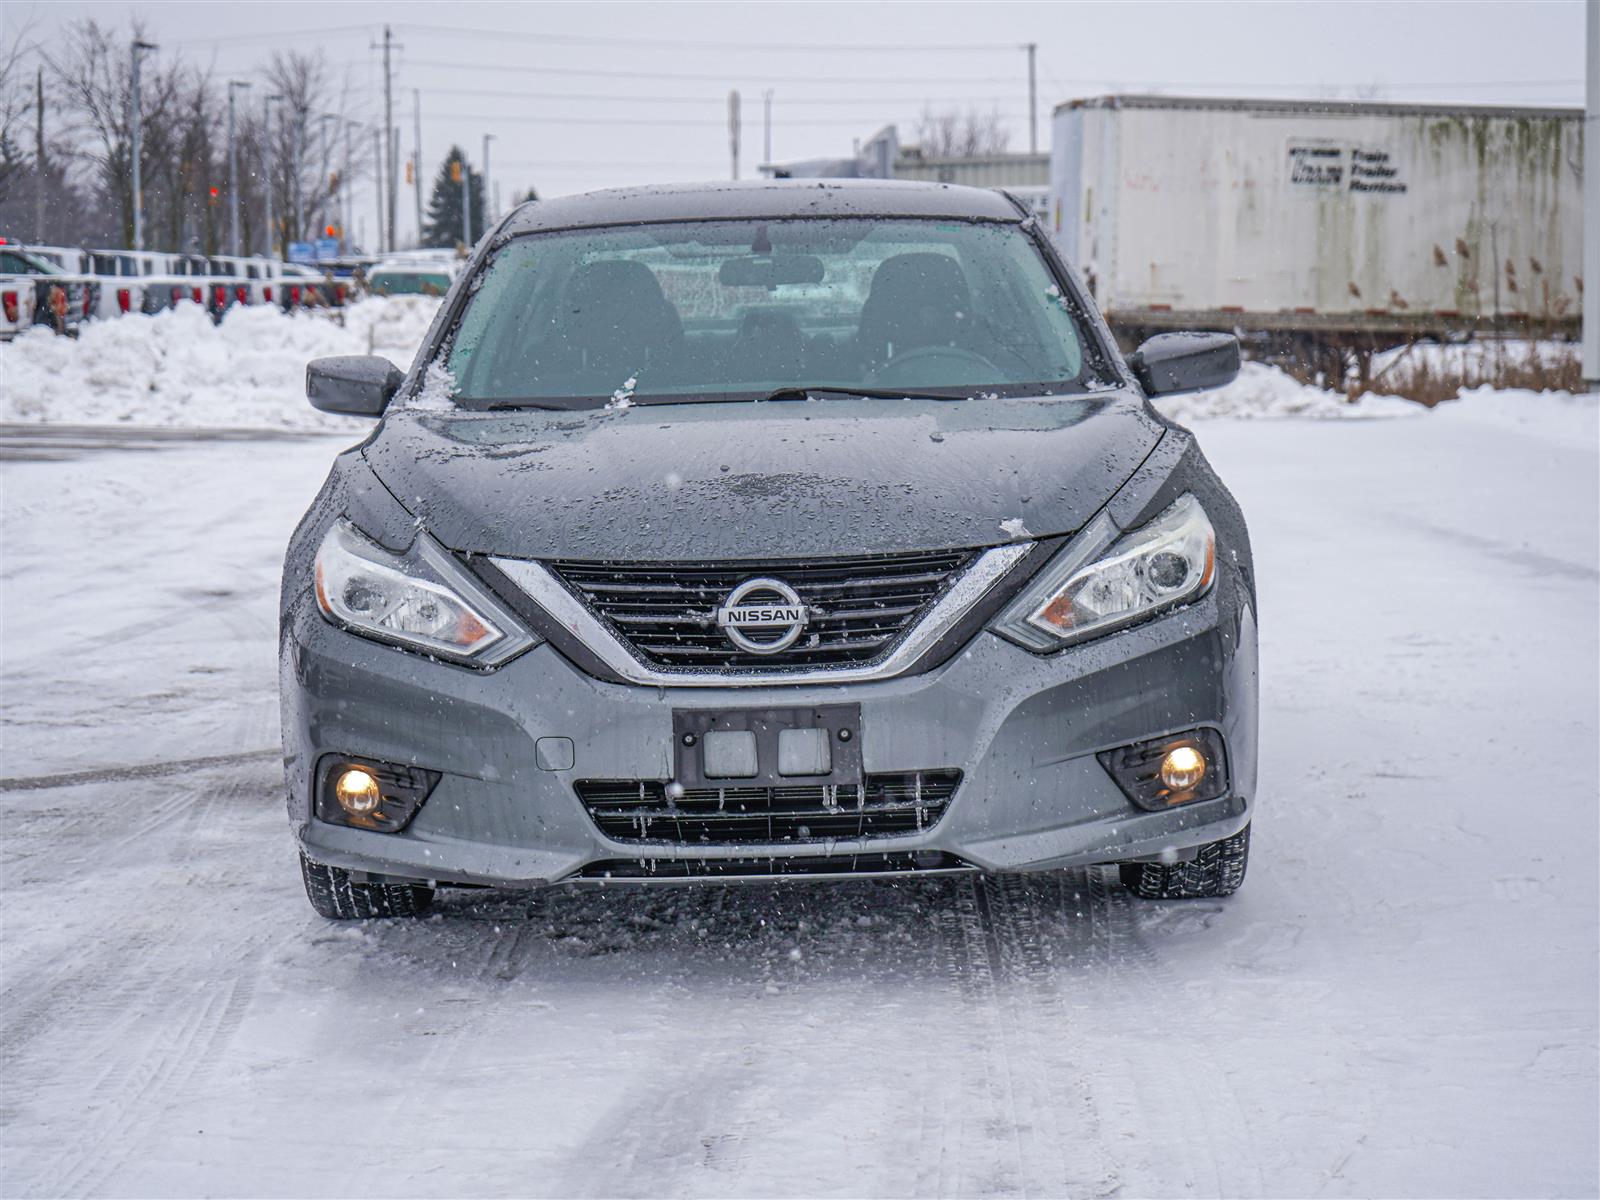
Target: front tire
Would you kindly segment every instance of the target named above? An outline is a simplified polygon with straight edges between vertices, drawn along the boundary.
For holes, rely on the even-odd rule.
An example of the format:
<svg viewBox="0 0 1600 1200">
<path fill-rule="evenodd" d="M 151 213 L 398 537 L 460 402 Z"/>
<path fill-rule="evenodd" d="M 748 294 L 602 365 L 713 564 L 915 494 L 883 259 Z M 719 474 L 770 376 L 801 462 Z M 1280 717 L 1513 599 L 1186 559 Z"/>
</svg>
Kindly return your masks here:
<svg viewBox="0 0 1600 1200">
<path fill-rule="evenodd" d="M 1237 834 L 1201 846 L 1192 861 L 1168 864 L 1147 862 L 1118 864 L 1122 883 L 1137 896 L 1147 899 L 1189 899 L 1231 896 L 1244 882 L 1249 855 L 1250 827 L 1247 823 Z"/>
<path fill-rule="evenodd" d="M 360 882 L 347 870 L 315 862 L 302 851 L 300 855 L 301 870 L 307 897 L 318 914 L 326 919 L 343 920 L 415 916 L 426 912 L 432 905 L 435 889 L 423 883 Z"/>
</svg>

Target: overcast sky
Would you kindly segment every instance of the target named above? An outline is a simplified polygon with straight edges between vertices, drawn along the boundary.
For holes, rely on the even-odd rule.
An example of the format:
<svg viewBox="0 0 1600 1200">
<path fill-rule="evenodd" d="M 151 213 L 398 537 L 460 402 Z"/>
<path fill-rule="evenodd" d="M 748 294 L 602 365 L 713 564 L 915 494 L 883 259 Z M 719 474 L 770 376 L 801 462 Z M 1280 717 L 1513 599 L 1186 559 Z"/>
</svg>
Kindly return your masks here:
<svg viewBox="0 0 1600 1200">
<path fill-rule="evenodd" d="M 1475 103 L 1582 105 L 1585 31 L 1583 0 L 1490 0 L 1136 3 L 829 3 L 819 2 L 657 3 L 317 2 L 92 2 L 5 0 L 0 13 L 8 35 L 21 25 L 47 45 L 64 23 L 87 17 L 123 27 L 139 16 L 162 51 L 211 65 L 219 78 L 252 79 L 274 48 L 321 49 L 352 81 L 365 119 L 382 116 L 381 52 L 372 49 L 388 21 L 394 30 L 395 119 L 406 155 L 413 143 L 413 91 L 421 92 L 422 156 L 428 178 L 451 142 L 463 145 L 477 166 L 484 134 L 494 134 L 490 173 L 505 200 L 531 184 L 545 195 L 636 182 L 725 177 L 729 174 L 728 91 L 742 93 L 743 175 L 763 157 L 763 92 L 772 91 L 772 156 L 776 160 L 849 154 L 853 142 L 894 121 L 907 141 L 923 108 L 997 110 L 1009 125 L 1012 150 L 1029 148 L 1025 42 L 1038 43 L 1040 149 L 1049 149 L 1051 109 L 1066 99 L 1117 91 Z M 412 229 L 411 204 L 401 203 L 403 231 Z"/>
</svg>

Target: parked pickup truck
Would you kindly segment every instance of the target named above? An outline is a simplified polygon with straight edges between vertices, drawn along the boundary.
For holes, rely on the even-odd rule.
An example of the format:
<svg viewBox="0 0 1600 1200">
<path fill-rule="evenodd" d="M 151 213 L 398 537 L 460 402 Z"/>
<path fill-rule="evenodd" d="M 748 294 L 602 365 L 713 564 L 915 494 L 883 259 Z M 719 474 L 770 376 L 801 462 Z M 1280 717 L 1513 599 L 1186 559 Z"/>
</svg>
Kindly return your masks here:
<svg viewBox="0 0 1600 1200">
<path fill-rule="evenodd" d="M 8 341 L 32 326 L 36 307 L 36 292 L 33 278 L 26 276 L 2 275 L 0 279 L 0 341 Z"/>
<path fill-rule="evenodd" d="M 85 275 L 68 273 L 45 258 L 13 245 L 0 246 L 0 276 L 26 277 L 32 282 L 35 295 L 33 324 L 50 326 L 57 332 L 75 336 L 84 320 L 93 313 L 98 293 L 96 281 Z"/>
</svg>

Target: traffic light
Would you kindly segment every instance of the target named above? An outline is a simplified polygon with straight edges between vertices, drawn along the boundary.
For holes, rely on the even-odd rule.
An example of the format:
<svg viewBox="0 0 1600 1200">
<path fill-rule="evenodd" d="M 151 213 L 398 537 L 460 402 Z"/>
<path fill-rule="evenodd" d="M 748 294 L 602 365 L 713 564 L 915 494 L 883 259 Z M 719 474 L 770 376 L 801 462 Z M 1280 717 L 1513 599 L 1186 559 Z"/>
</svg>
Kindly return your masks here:
<svg viewBox="0 0 1600 1200">
<path fill-rule="evenodd" d="M 324 236 L 330 238 L 334 238 L 339 236 L 338 227 L 332 224 L 330 224 L 324 227 Z"/>
<path fill-rule="evenodd" d="M 219 196 L 219 188 L 213 184 L 209 189 L 209 197 L 212 202 L 215 202 Z"/>
<path fill-rule="evenodd" d="M 457 159 L 451 161 L 451 170 L 450 175 L 452 183 L 460 183 L 462 179 L 462 165 L 461 160 Z"/>
</svg>

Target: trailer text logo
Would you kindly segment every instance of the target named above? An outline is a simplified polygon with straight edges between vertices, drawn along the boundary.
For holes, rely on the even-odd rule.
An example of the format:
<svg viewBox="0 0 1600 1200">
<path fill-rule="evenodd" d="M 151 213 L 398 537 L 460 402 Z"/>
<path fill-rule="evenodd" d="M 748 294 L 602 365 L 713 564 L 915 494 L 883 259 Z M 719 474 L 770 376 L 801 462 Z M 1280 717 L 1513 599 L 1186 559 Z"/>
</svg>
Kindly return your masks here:
<svg viewBox="0 0 1600 1200">
<path fill-rule="evenodd" d="M 1358 147 L 1323 141 L 1301 141 L 1288 143 L 1287 156 L 1290 186 L 1335 191 L 1386 194 L 1405 194 L 1409 188 L 1392 156 L 1387 150 Z"/>
</svg>

